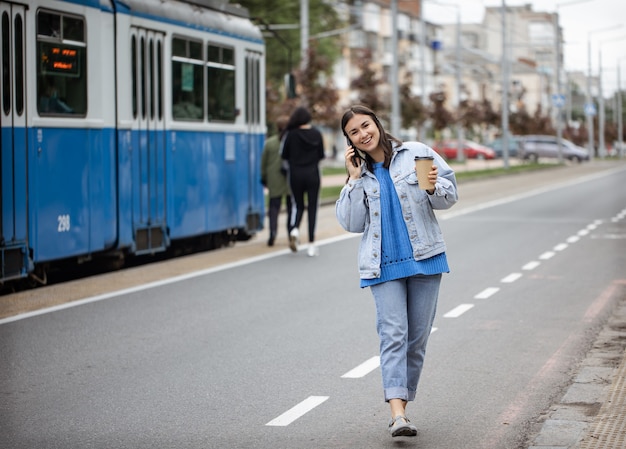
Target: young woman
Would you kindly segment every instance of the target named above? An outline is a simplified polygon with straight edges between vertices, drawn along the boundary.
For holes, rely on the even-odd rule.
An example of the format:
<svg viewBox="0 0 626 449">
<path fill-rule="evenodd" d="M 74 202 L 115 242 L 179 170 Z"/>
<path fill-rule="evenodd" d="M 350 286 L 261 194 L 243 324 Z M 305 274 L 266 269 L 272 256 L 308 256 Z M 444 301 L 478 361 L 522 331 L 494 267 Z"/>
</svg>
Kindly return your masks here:
<svg viewBox="0 0 626 449">
<path fill-rule="evenodd" d="M 349 177 L 336 204 L 336 214 L 341 227 L 350 232 L 363 233 L 359 249 L 358 260 L 361 288 L 370 287 L 376 304 L 377 326 L 380 342 L 380 360 L 385 401 L 389 403 L 391 411 L 389 430 L 392 436 L 415 436 L 418 429 L 406 418 L 405 409 L 408 401 L 414 400 L 423 365 L 426 347 L 435 314 L 442 273 L 449 272 L 445 243 L 433 210 L 450 208 L 458 200 L 455 174 L 447 163 L 430 148 L 419 142 L 402 142 L 386 132 L 373 111 L 363 106 L 353 106 L 342 116 L 341 127 L 348 140 L 345 157 Z M 426 190 L 419 187 L 415 170 L 415 159 L 419 156 L 433 156 L 433 164 L 428 176 L 432 188 Z"/>
</svg>

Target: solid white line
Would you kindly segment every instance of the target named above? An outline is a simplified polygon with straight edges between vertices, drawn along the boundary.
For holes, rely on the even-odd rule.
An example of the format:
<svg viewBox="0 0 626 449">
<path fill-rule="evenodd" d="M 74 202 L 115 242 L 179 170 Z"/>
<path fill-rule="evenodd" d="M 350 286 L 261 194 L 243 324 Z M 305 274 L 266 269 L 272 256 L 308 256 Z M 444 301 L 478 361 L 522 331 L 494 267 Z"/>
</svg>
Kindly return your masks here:
<svg viewBox="0 0 626 449">
<path fill-rule="evenodd" d="M 569 246 L 565 243 L 561 243 L 557 245 L 553 248 L 556 251 L 562 251 L 568 247 Z"/>
<path fill-rule="evenodd" d="M 380 360 L 379 356 L 374 356 L 341 376 L 343 378 L 361 378 L 368 374 L 380 366 Z"/>
<path fill-rule="evenodd" d="M 501 280 L 502 283 L 510 283 L 514 282 L 523 276 L 521 273 L 512 273 L 510 274 Z"/>
<path fill-rule="evenodd" d="M 613 169 L 591 174 L 582 178 L 578 178 L 574 180 L 565 181 L 559 184 L 543 187 L 528 191 L 521 194 L 512 195 L 508 197 L 483 203 L 463 209 L 458 209 L 448 212 L 441 211 L 437 214 L 437 218 L 441 220 L 445 220 L 493 207 L 509 203 L 547 192 L 583 182 L 585 182 L 604 177 L 611 174 L 623 171 L 623 167 Z"/>
<path fill-rule="evenodd" d="M 543 260 L 547 260 L 551 258 L 555 255 L 555 253 L 551 251 L 549 251 L 544 253 L 539 256 L 539 259 Z"/>
<path fill-rule="evenodd" d="M 311 396 L 289 410 L 266 424 L 266 426 L 286 426 L 302 416 L 327 400 L 330 396 Z"/>
<path fill-rule="evenodd" d="M 500 288 L 496 287 L 489 287 L 484 290 L 478 294 L 474 296 L 474 299 L 486 299 L 488 298 L 500 290 Z"/>
<path fill-rule="evenodd" d="M 532 270 L 540 265 L 540 262 L 536 261 L 531 261 L 522 267 L 523 270 Z"/>
<path fill-rule="evenodd" d="M 474 307 L 474 305 L 472 304 L 461 304 L 444 315 L 443 316 L 443 317 L 448 318 L 456 318 L 460 316 L 467 311 Z"/>
<path fill-rule="evenodd" d="M 290 249 L 285 249 L 267 254 L 249 258 L 244 260 L 230 263 L 161 280 L 107 293 L 78 300 L 12 316 L 0 320 L 0 325 L 24 319 L 58 311 L 125 295 L 158 287 L 206 275 L 227 270 L 232 268 L 239 267 L 291 253 Z M 320 246 L 357 237 L 359 234 L 344 234 L 339 236 L 323 240 L 316 243 Z"/>
</svg>

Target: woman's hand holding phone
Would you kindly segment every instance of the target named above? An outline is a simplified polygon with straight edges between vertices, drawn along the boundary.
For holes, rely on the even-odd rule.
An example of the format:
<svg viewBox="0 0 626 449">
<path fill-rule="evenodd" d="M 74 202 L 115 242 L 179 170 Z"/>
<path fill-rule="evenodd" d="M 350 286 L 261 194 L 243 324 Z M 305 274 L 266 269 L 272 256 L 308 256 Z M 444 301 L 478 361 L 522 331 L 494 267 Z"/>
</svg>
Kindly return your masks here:
<svg viewBox="0 0 626 449">
<path fill-rule="evenodd" d="M 363 161 L 358 155 L 357 151 L 355 147 L 350 144 L 346 149 L 345 153 L 346 167 L 348 174 L 350 179 L 359 179 L 361 175 L 361 165 Z"/>
</svg>

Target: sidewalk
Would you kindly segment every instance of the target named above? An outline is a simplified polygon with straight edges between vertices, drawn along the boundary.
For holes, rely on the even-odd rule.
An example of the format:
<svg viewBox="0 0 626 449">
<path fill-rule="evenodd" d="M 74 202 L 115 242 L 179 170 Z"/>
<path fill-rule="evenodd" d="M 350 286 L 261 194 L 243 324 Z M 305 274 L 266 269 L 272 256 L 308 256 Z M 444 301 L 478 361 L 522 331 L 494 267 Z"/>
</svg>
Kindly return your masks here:
<svg viewBox="0 0 626 449">
<path fill-rule="evenodd" d="M 616 293 L 621 294 L 614 312 L 598 335 L 593 347 L 582 362 L 572 382 L 559 402 L 551 407 L 538 434 L 531 440 L 532 444 L 528 449 L 617 449 L 626 447 L 626 279 L 615 283 Z"/>
<path fill-rule="evenodd" d="M 461 163 L 451 163 L 451 167 L 455 172 L 459 172 L 500 168 L 504 167 L 504 161 L 501 159 L 485 160 L 469 159 Z M 327 175 L 322 178 L 322 187 L 345 185 L 347 174 L 339 174 L 337 175 Z M 344 167 L 344 163 L 343 160 L 329 158 L 322 161 L 322 167 Z M 509 161 L 509 166 L 513 166 L 525 163 L 516 158 L 511 158 Z"/>
</svg>

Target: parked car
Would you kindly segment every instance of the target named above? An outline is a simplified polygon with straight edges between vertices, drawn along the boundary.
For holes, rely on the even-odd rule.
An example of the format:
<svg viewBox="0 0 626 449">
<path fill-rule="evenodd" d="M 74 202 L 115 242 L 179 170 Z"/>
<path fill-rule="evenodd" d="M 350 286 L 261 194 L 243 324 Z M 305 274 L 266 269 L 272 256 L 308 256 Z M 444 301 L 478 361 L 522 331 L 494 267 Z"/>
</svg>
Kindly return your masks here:
<svg viewBox="0 0 626 449">
<path fill-rule="evenodd" d="M 521 138 L 520 136 L 508 136 L 508 153 L 509 157 L 516 157 L 518 153 L 518 148 L 520 144 Z M 488 143 L 487 142 L 487 146 L 491 148 L 495 151 L 497 158 L 503 158 L 503 140 L 501 136 Z"/>
<path fill-rule="evenodd" d="M 529 135 L 522 137 L 519 149 L 519 154 L 520 158 L 531 160 L 536 162 L 539 158 L 558 158 L 559 154 L 557 137 L 548 135 Z M 570 141 L 565 139 L 561 139 L 561 144 L 563 158 L 576 162 L 586 161 L 590 159 L 588 151 L 584 148 L 576 145 Z"/>
<path fill-rule="evenodd" d="M 491 148 L 469 140 L 464 140 L 464 147 L 463 149 L 465 158 L 470 159 L 494 159 L 496 155 L 495 151 Z M 433 147 L 434 150 L 446 159 L 457 159 L 457 141 L 453 139 L 436 143 Z"/>
</svg>

